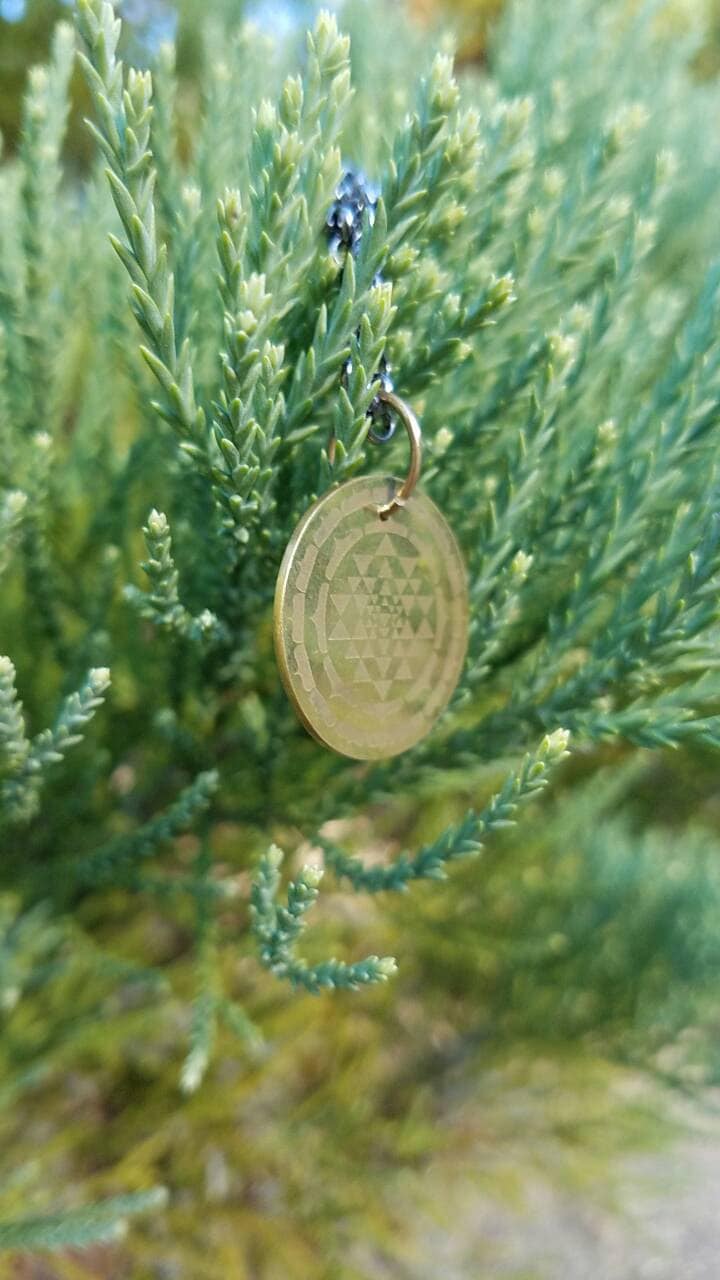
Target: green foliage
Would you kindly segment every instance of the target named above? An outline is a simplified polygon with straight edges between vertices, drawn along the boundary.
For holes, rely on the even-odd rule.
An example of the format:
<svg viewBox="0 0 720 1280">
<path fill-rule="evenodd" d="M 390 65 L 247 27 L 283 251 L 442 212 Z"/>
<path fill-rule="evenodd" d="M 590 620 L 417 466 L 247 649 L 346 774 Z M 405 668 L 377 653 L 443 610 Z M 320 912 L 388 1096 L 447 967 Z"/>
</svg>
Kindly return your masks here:
<svg viewBox="0 0 720 1280">
<path fill-rule="evenodd" d="M 546 787 L 548 770 L 567 755 L 568 733 L 557 729 L 553 734 L 545 737 L 536 752 L 526 757 L 517 771 L 508 776 L 500 792 L 494 795 L 481 813 L 470 811 L 461 822 L 446 829 L 440 837 L 411 856 L 406 853 L 400 854 L 389 866 L 366 868 L 361 860 L 347 857 L 337 846 L 320 837 L 326 860 L 337 875 L 347 878 L 356 890 L 377 891 L 405 890 L 411 881 L 425 879 L 436 880 L 446 878 L 446 864 L 457 859 L 478 855 L 483 847 L 482 838 L 513 824 L 514 816 L 519 805 Z"/>
<path fill-rule="evenodd" d="M 21 1097 L 36 1062 L 99 1052 L 91 1031 L 106 1014 L 123 1045 L 126 983 L 148 997 L 138 1022 L 150 1042 L 168 1017 L 174 1078 L 191 1095 L 229 1043 L 251 1064 L 283 993 L 334 994 L 337 1020 L 380 1005 L 394 960 L 362 956 L 376 930 L 432 1005 L 439 981 L 499 1034 L 606 1036 L 618 1054 L 641 1060 L 705 1011 L 720 961 L 711 943 L 720 910 L 701 835 L 687 842 L 687 883 L 673 871 L 653 893 L 651 869 L 670 858 L 665 834 L 642 837 L 598 807 L 592 831 L 575 826 L 571 808 L 493 840 L 564 758 L 569 734 L 589 771 L 603 751 L 669 746 L 697 752 L 720 745 L 718 468 L 720 272 L 716 265 L 717 143 L 700 159 L 688 142 L 717 108 L 717 88 L 694 84 L 688 69 L 702 33 L 669 42 L 649 12 L 571 0 L 549 31 L 541 0 L 515 0 L 497 36 L 488 76 L 455 79 L 450 56 L 408 38 L 399 12 L 349 8 L 356 46 L 322 13 L 300 57 L 253 28 L 208 22 L 201 41 L 201 102 L 189 128 L 174 50 L 163 48 L 152 71 L 123 67 L 118 19 L 104 0 L 77 0 L 78 53 L 91 100 L 96 163 L 83 183 L 65 179 L 61 163 L 73 36 L 60 25 L 48 67 L 30 76 L 19 154 L 0 169 L 0 649 L 1 888 L 13 894 L 3 941 L 2 1015 L 14 1024 L 2 1068 Z M 468 662 L 454 704 L 424 744 L 395 761 L 365 768 L 325 753 L 304 735 L 281 691 L 270 645 L 275 573 L 296 520 L 318 493 L 362 469 L 403 469 L 402 443 L 377 450 L 367 440 L 374 376 L 386 351 L 398 390 L 422 414 L 426 487 L 450 519 L 467 559 L 472 614 Z M 345 160 L 367 164 L 382 193 L 355 260 L 330 254 L 323 226 Z M 53 1226 L 40 1203 L 33 1230 L 67 1243 L 123 1217 L 99 1186 L 100 1207 Z M 363 53 L 362 31 L 382 20 L 397 67 Z M 616 885 L 629 880 L 635 908 L 656 950 L 644 949 Z M 418 883 L 412 903 L 372 894 Z M 321 893 L 318 848 L 339 889 Z M 140 1186 L 165 1180 L 148 1156 Z M 79 1006 L 76 1031 L 52 1008 Z M 483 861 L 441 879 L 483 846 Z M 703 999 L 689 1001 L 686 974 L 697 976 Z M 662 932 L 676 907 L 688 924 Z M 290 868 L 281 899 L 281 846 Z M 384 830 L 379 859 L 366 853 Z M 555 868 L 551 884 L 533 868 Z"/>
<path fill-rule="evenodd" d="M 208 771 L 199 775 L 182 792 L 169 808 L 135 829 L 131 834 L 116 837 L 96 850 L 77 866 L 76 872 L 80 881 L 87 883 L 120 883 L 128 874 L 132 877 L 136 864 L 155 855 L 159 846 L 170 841 L 180 833 L 191 827 L 198 816 L 206 810 L 217 787 L 218 777 L 216 771 Z"/>
<path fill-rule="evenodd" d="M 505 834 L 488 845 L 482 860 L 482 879 L 473 868 L 458 868 L 450 906 L 430 904 L 415 926 L 415 979 L 421 989 L 436 987 L 461 1002 L 472 997 L 477 1028 L 498 1028 L 510 1044 L 578 1046 L 611 1054 L 617 1060 L 643 1065 L 690 1088 L 717 1077 L 716 988 L 719 953 L 720 867 L 717 838 L 692 823 L 682 834 L 642 823 L 639 802 L 645 788 L 651 803 L 663 780 L 645 759 L 629 765 L 608 767 L 543 808 L 543 821 L 521 843 Z M 398 923 L 408 926 L 409 907 L 403 905 Z"/>
<path fill-rule="evenodd" d="M 208 642 L 221 638 L 223 634 L 221 626 L 213 614 L 206 609 L 196 618 L 189 614 L 179 600 L 178 587 L 178 573 L 173 559 L 171 535 L 167 519 L 164 514 L 153 510 L 143 531 L 145 537 L 149 558 L 142 566 L 154 589 L 149 593 L 140 591 L 130 584 L 125 588 L 125 598 L 133 604 L 141 615 L 163 628 L 193 642 Z"/>
<path fill-rule="evenodd" d="M 279 885 L 283 852 L 276 846 L 272 846 L 261 862 L 258 874 L 253 886 L 252 905 L 253 930 L 259 945 L 261 962 L 276 976 L 288 979 L 293 987 L 301 987 L 315 995 L 325 988 L 356 989 L 360 986 L 385 981 L 396 971 L 396 965 L 392 957 L 371 956 L 351 965 L 332 959 L 310 966 L 297 958 L 293 947 L 305 927 L 304 915 L 317 900 L 319 884 L 322 878 L 322 868 L 309 865 L 303 868 L 298 878 L 289 884 L 286 907 L 278 907 L 275 901 Z"/>
<path fill-rule="evenodd" d="M 43 731 L 32 741 L 25 736 L 25 722 L 22 709 L 15 690 L 15 670 L 9 658 L 0 658 L 0 746 L 2 750 L 2 783 L 0 787 L 1 817 L 4 823 L 12 824 L 31 821 L 37 811 L 46 768 L 62 760 L 67 750 L 82 740 L 82 731 L 102 704 L 109 685 L 109 671 L 105 668 L 91 669 L 81 689 L 64 700 L 53 728 Z"/>
<path fill-rule="evenodd" d="M 126 1232 L 128 1217 L 161 1208 L 166 1202 L 166 1193 L 161 1187 L 151 1191 L 117 1197 L 102 1203 L 56 1216 L 19 1219 L 13 1222 L 0 1222 L 0 1250 L 24 1251 L 55 1250 L 71 1247 L 82 1248 L 92 1244 L 116 1239 Z"/>
</svg>

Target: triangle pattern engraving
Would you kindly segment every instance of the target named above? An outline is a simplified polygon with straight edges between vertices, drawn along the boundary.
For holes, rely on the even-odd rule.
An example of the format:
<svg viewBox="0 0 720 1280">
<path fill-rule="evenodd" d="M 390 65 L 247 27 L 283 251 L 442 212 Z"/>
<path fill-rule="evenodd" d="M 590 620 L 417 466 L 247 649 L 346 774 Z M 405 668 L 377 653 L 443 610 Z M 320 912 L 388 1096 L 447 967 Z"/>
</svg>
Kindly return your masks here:
<svg viewBox="0 0 720 1280">
<path fill-rule="evenodd" d="M 384 534 L 376 551 L 376 554 L 381 556 L 394 555 L 395 551 L 395 548 L 389 534 Z"/>
</svg>

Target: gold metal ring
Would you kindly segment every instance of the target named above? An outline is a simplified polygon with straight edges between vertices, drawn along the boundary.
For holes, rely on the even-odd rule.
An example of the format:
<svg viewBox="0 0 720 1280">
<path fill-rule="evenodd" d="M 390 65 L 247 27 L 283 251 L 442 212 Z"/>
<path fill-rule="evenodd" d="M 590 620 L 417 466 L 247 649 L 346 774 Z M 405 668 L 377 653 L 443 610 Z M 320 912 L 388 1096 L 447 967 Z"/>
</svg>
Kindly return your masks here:
<svg viewBox="0 0 720 1280">
<path fill-rule="evenodd" d="M 422 455 L 422 438 L 420 425 L 415 415 L 406 402 L 389 390 L 380 390 L 377 397 L 381 402 L 387 404 L 398 416 L 405 428 L 409 439 L 411 452 L 409 468 L 404 482 L 391 500 L 377 509 L 381 519 L 387 519 L 404 506 L 411 496 L 418 482 L 420 476 Z"/>
</svg>

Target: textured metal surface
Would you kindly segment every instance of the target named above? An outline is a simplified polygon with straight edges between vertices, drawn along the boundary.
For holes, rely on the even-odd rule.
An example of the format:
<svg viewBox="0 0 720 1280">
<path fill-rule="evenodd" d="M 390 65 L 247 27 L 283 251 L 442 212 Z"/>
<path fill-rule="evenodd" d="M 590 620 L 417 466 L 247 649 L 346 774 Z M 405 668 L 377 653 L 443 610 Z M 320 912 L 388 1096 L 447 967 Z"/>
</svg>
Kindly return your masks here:
<svg viewBox="0 0 720 1280">
<path fill-rule="evenodd" d="M 275 644 L 282 680 L 304 726 L 325 746 L 355 759 L 379 759 L 401 753 L 425 736 L 449 700 L 459 677 L 466 652 L 468 617 L 466 574 L 459 549 L 447 522 L 429 498 L 417 491 L 390 519 L 380 520 L 377 509 L 390 503 L 401 482 L 376 476 L 353 479 L 325 495 L 303 516 L 288 545 L 279 574 L 275 602 Z"/>
</svg>

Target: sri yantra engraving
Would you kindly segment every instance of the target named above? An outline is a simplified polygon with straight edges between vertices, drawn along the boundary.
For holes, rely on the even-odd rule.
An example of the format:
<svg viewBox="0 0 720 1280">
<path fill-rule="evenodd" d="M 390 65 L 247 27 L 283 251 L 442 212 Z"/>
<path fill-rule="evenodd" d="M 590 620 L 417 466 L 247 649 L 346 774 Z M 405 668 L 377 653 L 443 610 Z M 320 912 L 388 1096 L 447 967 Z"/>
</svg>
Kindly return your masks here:
<svg viewBox="0 0 720 1280">
<path fill-rule="evenodd" d="M 276 642 L 283 680 L 307 727 L 325 744 L 356 758 L 376 758 L 396 754 L 424 736 L 448 700 L 457 681 L 464 657 L 467 631 L 467 602 L 464 570 L 456 543 L 443 517 L 426 496 L 417 494 L 386 523 L 377 517 L 377 506 L 386 499 L 388 482 L 370 477 L 352 481 L 327 495 L 304 518 L 294 536 L 281 569 L 276 606 Z"/>
</svg>

